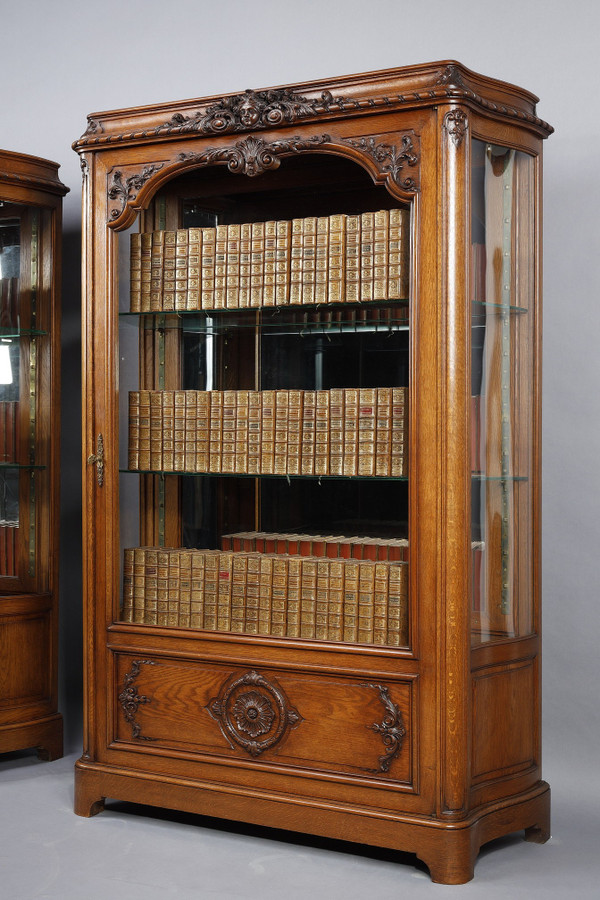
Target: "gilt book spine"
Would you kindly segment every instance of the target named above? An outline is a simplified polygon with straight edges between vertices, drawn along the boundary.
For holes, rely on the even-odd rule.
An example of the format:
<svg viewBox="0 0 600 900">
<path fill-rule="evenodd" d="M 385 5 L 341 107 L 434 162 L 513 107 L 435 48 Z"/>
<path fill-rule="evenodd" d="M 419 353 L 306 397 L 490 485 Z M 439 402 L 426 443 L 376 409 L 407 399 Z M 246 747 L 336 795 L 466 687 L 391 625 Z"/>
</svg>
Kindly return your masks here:
<svg viewBox="0 0 600 900">
<path fill-rule="evenodd" d="M 159 294 L 153 299 L 152 306 L 156 305 L 164 311 L 175 311 L 176 297 L 176 276 L 177 254 L 177 233 L 173 231 L 165 231 L 163 239 L 163 252 L 164 260 L 162 273 L 156 271 L 153 287 Z"/>
<path fill-rule="evenodd" d="M 175 311 L 185 311 L 187 307 L 187 295 L 188 285 L 187 280 L 188 258 L 188 229 L 179 229 L 176 233 L 175 283 Z"/>
<path fill-rule="evenodd" d="M 240 227 L 240 260 L 239 283 L 239 308 L 244 309 L 250 307 L 251 285 L 251 259 L 252 237 L 252 225 L 243 223 Z"/>
<path fill-rule="evenodd" d="M 251 269 L 250 306 L 256 308 L 261 307 L 263 303 L 264 269 L 265 249 L 265 222 L 256 222 L 252 224 L 251 237 Z"/>
<path fill-rule="evenodd" d="M 291 240 L 291 221 L 282 220 L 277 222 L 276 239 L 275 282 L 275 302 L 278 306 L 290 304 L 290 262 Z"/>
<path fill-rule="evenodd" d="M 200 297 L 201 285 L 202 234 L 202 229 L 198 228 L 190 228 L 188 236 L 187 279 L 186 309 L 189 311 L 195 311 L 201 309 L 201 301 Z"/>
<path fill-rule="evenodd" d="M 207 310 L 215 308 L 215 267 L 216 245 L 216 228 L 202 228 L 201 285 L 201 308 Z"/>
<path fill-rule="evenodd" d="M 238 224 L 228 224 L 227 230 L 226 273 L 226 308 L 239 308 L 241 243 L 241 226 Z"/>
<path fill-rule="evenodd" d="M 276 268 L 277 246 L 277 222 L 273 220 L 269 220 L 264 223 L 265 227 L 264 248 L 264 263 L 263 296 L 262 305 L 266 307 L 271 307 L 275 305 L 276 295 Z"/>
<path fill-rule="evenodd" d="M 138 314 L 141 310 L 141 279 L 142 271 L 141 248 L 141 236 L 139 232 L 131 233 L 130 244 L 130 311 Z"/>
</svg>

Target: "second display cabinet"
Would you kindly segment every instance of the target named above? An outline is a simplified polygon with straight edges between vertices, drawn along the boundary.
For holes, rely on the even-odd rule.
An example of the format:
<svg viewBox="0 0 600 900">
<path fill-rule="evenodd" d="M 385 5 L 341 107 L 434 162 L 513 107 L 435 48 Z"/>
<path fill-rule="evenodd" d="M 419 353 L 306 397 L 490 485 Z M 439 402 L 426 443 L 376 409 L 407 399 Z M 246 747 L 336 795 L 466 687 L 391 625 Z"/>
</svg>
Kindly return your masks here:
<svg viewBox="0 0 600 900">
<path fill-rule="evenodd" d="M 84 546 L 87 708 L 84 754 L 77 765 L 76 811 L 89 816 L 113 797 L 412 851 L 426 862 L 435 881 L 468 881 L 481 843 L 521 828 L 531 840 L 545 840 L 549 826 L 549 788 L 540 778 L 539 681 L 539 259 L 541 144 L 551 129 L 535 116 L 535 98 L 520 89 L 475 74 L 456 63 L 440 63 L 296 86 L 90 116 L 87 133 L 76 143 L 84 171 L 85 411 Z"/>
</svg>

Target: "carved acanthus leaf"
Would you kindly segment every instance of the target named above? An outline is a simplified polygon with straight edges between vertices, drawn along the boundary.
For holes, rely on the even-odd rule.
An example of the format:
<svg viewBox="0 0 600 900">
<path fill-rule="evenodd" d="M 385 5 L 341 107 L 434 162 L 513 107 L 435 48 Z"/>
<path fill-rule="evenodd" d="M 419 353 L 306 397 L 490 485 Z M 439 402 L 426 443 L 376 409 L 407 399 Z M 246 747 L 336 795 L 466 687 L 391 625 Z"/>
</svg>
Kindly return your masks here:
<svg viewBox="0 0 600 900">
<path fill-rule="evenodd" d="M 379 757 L 379 771 L 388 772 L 392 762 L 400 752 L 406 732 L 400 709 L 392 700 L 389 695 L 389 690 L 385 685 L 365 683 L 364 687 L 372 688 L 378 691 L 380 700 L 384 707 L 385 713 L 381 723 L 375 723 L 366 727 L 381 735 L 385 748 L 385 753 Z"/>
<path fill-rule="evenodd" d="M 123 212 L 127 203 L 135 200 L 139 191 L 154 173 L 163 168 L 163 164 L 158 164 L 145 166 L 142 171 L 132 174 L 123 181 L 123 173 L 119 170 L 115 170 L 112 174 L 112 180 L 108 190 L 108 196 L 110 200 L 118 200 L 119 206 L 113 208 L 110 213 L 111 219 L 117 219 Z"/>
<path fill-rule="evenodd" d="M 348 143 L 356 149 L 371 156 L 377 164 L 381 172 L 388 174 L 397 185 L 405 190 L 413 192 L 418 190 L 418 178 L 403 175 L 405 167 L 417 167 L 420 161 L 418 153 L 415 149 L 412 136 L 408 134 L 403 134 L 401 140 L 400 147 L 384 142 L 377 142 L 375 137 L 364 137 L 360 139 L 347 139 Z"/>
<path fill-rule="evenodd" d="M 456 148 L 459 148 L 463 140 L 468 129 L 468 116 L 463 110 L 458 108 L 450 111 L 444 116 L 443 126 Z"/>
<path fill-rule="evenodd" d="M 137 713 L 140 705 L 152 702 L 147 696 L 138 693 L 137 689 L 134 683 L 139 675 L 141 665 L 156 665 L 152 660 L 135 660 L 132 664 L 131 671 L 124 676 L 124 685 L 122 690 L 118 696 L 118 701 L 121 705 L 126 721 L 132 726 L 132 739 L 150 741 L 155 739 L 141 735 L 141 726 L 136 720 Z"/>
</svg>

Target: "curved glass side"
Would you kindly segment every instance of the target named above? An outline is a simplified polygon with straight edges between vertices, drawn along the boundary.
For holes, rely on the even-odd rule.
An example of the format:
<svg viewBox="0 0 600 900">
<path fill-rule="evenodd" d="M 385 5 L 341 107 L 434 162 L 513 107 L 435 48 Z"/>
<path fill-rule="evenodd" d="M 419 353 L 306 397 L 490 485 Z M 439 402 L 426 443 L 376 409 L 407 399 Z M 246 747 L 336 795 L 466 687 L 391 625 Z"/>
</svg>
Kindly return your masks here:
<svg viewBox="0 0 600 900">
<path fill-rule="evenodd" d="M 533 628 L 532 607 L 533 586 L 532 503 L 534 464 L 533 456 L 534 366 L 532 346 L 535 310 L 535 285 L 534 158 L 523 152 L 474 140 L 472 144 L 472 216 L 471 321 L 472 376 L 471 421 L 473 580 L 472 613 L 472 635 L 474 644 L 530 634 Z"/>
<path fill-rule="evenodd" d="M 39 439 L 38 406 L 38 386 L 40 379 L 40 355 L 46 335 L 44 317 L 40 307 L 43 303 L 45 254 L 50 251 L 44 240 L 44 232 L 49 220 L 46 210 L 1 201 L 0 206 L 0 577 L 27 581 L 35 576 L 39 518 L 35 511 L 40 483 L 38 473 L 44 469 L 45 461 Z"/>
</svg>

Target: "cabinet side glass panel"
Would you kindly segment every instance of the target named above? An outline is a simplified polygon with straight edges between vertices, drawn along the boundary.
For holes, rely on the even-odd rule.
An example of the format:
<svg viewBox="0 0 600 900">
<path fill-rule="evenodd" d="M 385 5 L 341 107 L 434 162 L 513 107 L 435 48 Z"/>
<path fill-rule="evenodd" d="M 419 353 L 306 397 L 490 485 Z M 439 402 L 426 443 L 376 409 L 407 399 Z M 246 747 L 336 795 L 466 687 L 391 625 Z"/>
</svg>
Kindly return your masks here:
<svg viewBox="0 0 600 900">
<path fill-rule="evenodd" d="M 45 235 L 50 225 L 50 213 L 46 210 L 0 201 L 0 575 L 5 590 L 31 588 L 36 575 L 41 511 L 38 502 L 45 489 L 47 426 L 38 408 L 38 385 L 44 376 L 48 337 L 45 318 L 47 302 L 44 278 L 50 247 Z"/>
<path fill-rule="evenodd" d="M 472 144 L 472 264 L 471 268 L 472 326 L 471 458 L 472 466 L 472 635 L 474 644 L 530 634 L 532 629 L 533 558 L 532 553 L 533 424 L 533 371 L 532 340 L 535 310 L 534 158 L 523 152 L 474 140 Z"/>
<path fill-rule="evenodd" d="M 121 542 L 123 586 L 120 619 L 134 623 L 278 637 L 408 647 L 408 513 L 407 420 L 409 357 L 409 311 L 406 289 L 400 297 L 398 267 L 407 283 L 409 211 L 389 211 L 393 201 L 386 194 L 380 211 L 372 196 L 363 227 L 371 230 L 371 283 L 376 270 L 384 285 L 380 298 L 349 302 L 339 282 L 333 288 L 318 271 L 319 254 L 338 281 L 346 249 L 341 226 L 361 224 L 361 212 L 336 214 L 336 198 L 320 193 L 321 215 L 271 219 L 276 212 L 254 195 L 237 203 L 230 197 L 158 196 L 146 216 L 150 231 L 119 236 L 121 274 L 128 283 L 120 292 Z M 301 256 L 298 283 L 306 299 L 291 303 L 290 284 L 294 265 L 293 230 L 308 221 L 310 251 Z M 317 284 L 336 300 L 316 302 Z M 356 271 L 370 264 L 360 259 L 357 241 Z M 398 245 L 391 251 L 390 232 Z"/>
</svg>

